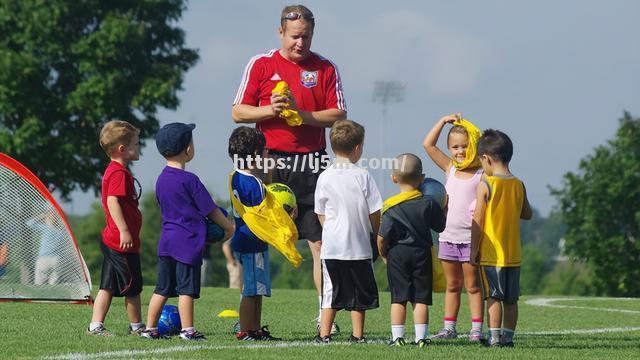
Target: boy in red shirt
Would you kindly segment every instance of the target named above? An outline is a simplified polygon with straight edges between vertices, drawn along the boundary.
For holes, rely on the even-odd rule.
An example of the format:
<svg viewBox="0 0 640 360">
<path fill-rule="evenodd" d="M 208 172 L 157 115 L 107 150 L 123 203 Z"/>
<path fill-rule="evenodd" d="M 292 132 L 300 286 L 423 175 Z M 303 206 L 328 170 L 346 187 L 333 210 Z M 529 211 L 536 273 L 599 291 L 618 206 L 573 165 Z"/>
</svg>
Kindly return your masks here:
<svg viewBox="0 0 640 360">
<path fill-rule="evenodd" d="M 106 226 L 102 232 L 101 250 L 104 257 L 99 291 L 94 302 L 92 319 L 87 331 L 87 335 L 113 336 L 104 326 L 104 320 L 107 314 L 113 297 L 125 297 L 125 303 L 130 324 L 128 331 L 130 335 L 138 335 L 146 328 L 141 319 L 141 309 L 140 294 L 142 290 L 142 274 L 140 264 L 140 241 L 139 236 L 142 220 L 141 213 L 138 208 L 138 200 L 141 194 L 141 187 L 126 166 L 131 162 L 139 159 L 139 129 L 124 121 L 113 120 L 105 124 L 100 133 L 100 145 L 111 160 L 103 176 L 101 198 L 106 217 Z"/>
</svg>

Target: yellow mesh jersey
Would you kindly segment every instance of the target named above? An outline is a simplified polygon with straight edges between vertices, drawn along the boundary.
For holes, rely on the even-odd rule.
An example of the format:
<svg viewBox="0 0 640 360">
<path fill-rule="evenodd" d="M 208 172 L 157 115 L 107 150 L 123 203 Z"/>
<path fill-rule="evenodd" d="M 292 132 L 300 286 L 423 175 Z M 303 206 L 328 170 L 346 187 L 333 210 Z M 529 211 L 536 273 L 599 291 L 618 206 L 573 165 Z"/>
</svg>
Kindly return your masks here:
<svg viewBox="0 0 640 360">
<path fill-rule="evenodd" d="M 489 200 L 486 207 L 484 224 L 480 248 L 480 265 L 506 267 L 520 266 L 521 260 L 520 227 L 520 219 L 524 198 L 524 184 L 515 177 L 488 176 L 486 180 L 489 186 Z"/>
</svg>

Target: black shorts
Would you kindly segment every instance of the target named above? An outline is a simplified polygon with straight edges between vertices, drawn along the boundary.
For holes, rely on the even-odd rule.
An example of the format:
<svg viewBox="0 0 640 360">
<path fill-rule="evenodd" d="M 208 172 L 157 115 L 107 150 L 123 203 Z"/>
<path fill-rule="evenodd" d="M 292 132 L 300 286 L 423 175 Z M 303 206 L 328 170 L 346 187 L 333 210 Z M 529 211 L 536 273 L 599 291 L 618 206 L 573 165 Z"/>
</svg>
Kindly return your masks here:
<svg viewBox="0 0 640 360">
<path fill-rule="evenodd" d="M 344 309 L 350 311 L 354 310 L 361 311 L 378 308 L 379 306 L 378 291 L 373 270 L 373 264 L 371 259 L 359 260 L 347 260 L 323 259 L 321 263 L 322 269 L 322 299 L 321 308 L 329 308 L 339 310 Z"/>
<path fill-rule="evenodd" d="M 399 245 L 389 248 L 387 259 L 387 271 L 389 287 L 391 294 L 391 303 L 399 303 L 412 302 L 432 305 L 432 272 L 431 249 Z"/>
<path fill-rule="evenodd" d="M 278 166 L 273 170 L 272 181 L 288 185 L 295 194 L 298 207 L 298 215 L 295 221 L 299 234 L 299 239 L 306 239 L 314 241 L 321 241 L 322 233 L 322 228 L 314 211 L 314 197 L 317 181 L 320 174 L 328 164 L 328 156 L 325 150 L 322 150 L 311 153 L 292 153 L 280 152 L 272 150 L 268 155 L 278 163 L 279 158 L 284 167 Z"/>
<path fill-rule="evenodd" d="M 140 261 L 140 255 L 137 253 L 124 253 L 116 251 L 108 247 L 102 242 L 100 242 L 101 250 L 103 257 L 102 269 L 100 285 L 100 289 L 108 290 L 112 292 L 114 297 L 132 297 L 140 294 L 142 290 L 142 286 L 143 282 Z"/>
<path fill-rule="evenodd" d="M 520 293 L 519 283 L 520 273 L 520 267 L 506 267 L 484 266 L 480 266 L 481 277 L 482 281 L 484 298 L 494 298 L 508 304 L 514 304 L 518 301 Z"/>
<path fill-rule="evenodd" d="M 182 295 L 188 295 L 196 299 L 200 298 L 201 278 L 201 265 L 196 266 L 182 263 L 168 256 L 158 256 L 158 276 L 156 286 L 154 293 L 167 297 L 176 297 Z"/>
</svg>

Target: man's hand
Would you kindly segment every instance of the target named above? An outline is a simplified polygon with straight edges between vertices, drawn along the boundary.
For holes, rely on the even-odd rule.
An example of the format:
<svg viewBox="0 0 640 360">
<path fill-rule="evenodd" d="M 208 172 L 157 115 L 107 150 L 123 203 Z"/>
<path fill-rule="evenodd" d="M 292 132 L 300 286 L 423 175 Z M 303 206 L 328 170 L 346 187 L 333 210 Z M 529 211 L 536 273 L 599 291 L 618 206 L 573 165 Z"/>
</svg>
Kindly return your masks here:
<svg viewBox="0 0 640 360">
<path fill-rule="evenodd" d="M 277 94 L 272 94 L 271 97 L 271 109 L 272 111 L 274 116 L 279 116 L 281 112 L 285 109 L 290 108 L 290 98 L 286 96 Z"/>
<path fill-rule="evenodd" d="M 124 230 L 126 231 L 120 231 L 120 248 L 125 251 L 131 249 L 133 245 L 133 238 L 129 230 Z"/>
</svg>

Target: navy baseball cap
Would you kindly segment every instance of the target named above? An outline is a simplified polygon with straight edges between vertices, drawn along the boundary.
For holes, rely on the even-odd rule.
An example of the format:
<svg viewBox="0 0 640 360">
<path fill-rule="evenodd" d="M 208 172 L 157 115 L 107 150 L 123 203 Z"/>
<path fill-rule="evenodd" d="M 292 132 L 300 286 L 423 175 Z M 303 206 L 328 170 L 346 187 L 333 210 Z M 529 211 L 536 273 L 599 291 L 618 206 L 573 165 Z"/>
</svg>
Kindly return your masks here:
<svg viewBox="0 0 640 360">
<path fill-rule="evenodd" d="M 156 134 L 155 139 L 158 150 L 164 157 L 171 157 L 179 154 L 187 148 L 192 139 L 192 130 L 197 126 L 194 124 L 186 124 L 177 122 L 175 123 L 170 123 L 163 126 Z"/>
</svg>

